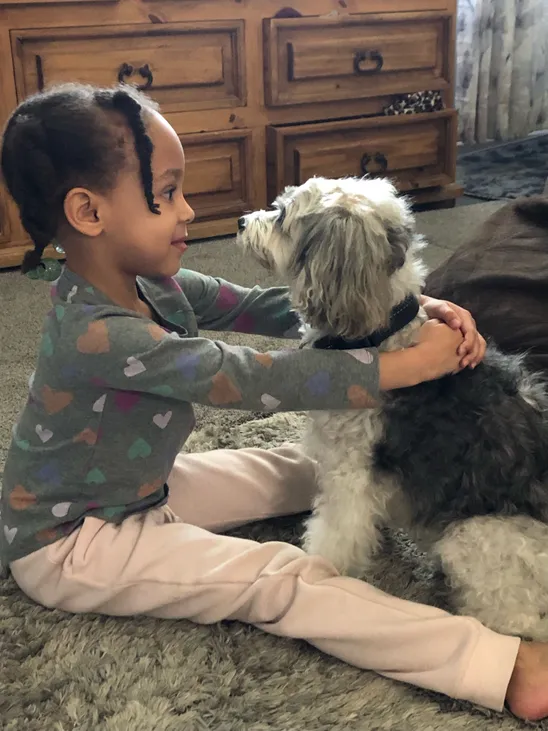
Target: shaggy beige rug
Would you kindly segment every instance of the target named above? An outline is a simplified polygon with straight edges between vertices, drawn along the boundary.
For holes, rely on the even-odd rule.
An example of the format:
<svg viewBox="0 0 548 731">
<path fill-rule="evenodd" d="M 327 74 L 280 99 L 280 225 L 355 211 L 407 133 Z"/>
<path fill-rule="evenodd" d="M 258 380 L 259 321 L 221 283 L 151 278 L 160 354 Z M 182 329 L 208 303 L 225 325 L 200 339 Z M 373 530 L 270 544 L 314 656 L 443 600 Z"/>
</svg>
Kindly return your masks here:
<svg viewBox="0 0 548 731">
<path fill-rule="evenodd" d="M 0 727 L 6 731 L 72 731 L 295 731 L 360 730 L 425 731 L 432 729 L 463 731 L 497 729 L 505 731 L 523 726 L 507 714 L 499 715 L 417 690 L 342 664 L 303 643 L 275 638 L 236 623 L 201 628 L 186 622 L 143 618 L 123 619 L 71 615 L 39 608 L 19 592 L 11 580 L 0 583 L 0 629 L 3 644 L 0 655 Z M 250 414 L 225 413 L 203 411 L 199 414 L 202 425 L 187 444 L 190 451 L 248 446 L 271 447 L 289 440 L 299 440 L 304 417 L 294 414 L 255 419 Z M 386 535 L 385 549 L 376 566 L 372 583 L 405 598 L 443 605 L 443 588 L 428 563 L 403 534 Z M 261 541 L 275 539 L 298 542 L 301 530 L 301 517 L 259 523 L 238 532 Z"/>
</svg>

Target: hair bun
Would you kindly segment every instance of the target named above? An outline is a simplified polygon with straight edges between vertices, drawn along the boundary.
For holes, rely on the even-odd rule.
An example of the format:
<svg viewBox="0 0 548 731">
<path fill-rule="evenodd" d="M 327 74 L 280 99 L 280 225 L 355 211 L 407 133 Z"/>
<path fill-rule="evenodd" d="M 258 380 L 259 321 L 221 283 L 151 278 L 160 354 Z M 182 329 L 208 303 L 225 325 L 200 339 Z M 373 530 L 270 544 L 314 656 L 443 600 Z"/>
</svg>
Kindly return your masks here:
<svg viewBox="0 0 548 731">
<path fill-rule="evenodd" d="M 24 275 L 31 271 L 36 270 L 41 266 L 42 262 L 42 252 L 37 250 L 38 249 L 34 248 L 25 253 L 21 267 L 21 271 Z"/>
</svg>

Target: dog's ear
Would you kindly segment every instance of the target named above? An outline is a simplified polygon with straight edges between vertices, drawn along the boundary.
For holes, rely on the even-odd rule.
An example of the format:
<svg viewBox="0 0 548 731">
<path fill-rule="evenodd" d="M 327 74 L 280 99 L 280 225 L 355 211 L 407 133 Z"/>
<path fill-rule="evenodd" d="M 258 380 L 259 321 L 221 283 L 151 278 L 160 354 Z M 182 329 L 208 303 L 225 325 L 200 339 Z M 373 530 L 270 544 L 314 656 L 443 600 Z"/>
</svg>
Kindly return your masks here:
<svg viewBox="0 0 548 731">
<path fill-rule="evenodd" d="M 413 236 L 413 229 L 404 226 L 399 227 L 389 227 L 387 230 L 387 237 L 391 252 L 391 258 L 389 266 L 389 275 L 393 274 L 405 264 L 406 258 Z"/>
<path fill-rule="evenodd" d="M 350 211 L 346 207 L 334 205 L 300 218 L 301 234 L 296 244 L 291 268 L 295 284 L 294 293 L 296 304 L 311 325 L 321 328 L 327 327 L 333 333 L 350 338 L 358 338 L 388 324 L 391 307 L 390 271 L 394 262 L 401 262 L 402 250 L 396 244 L 394 251 L 388 242 L 386 230 L 377 218 Z"/>
</svg>

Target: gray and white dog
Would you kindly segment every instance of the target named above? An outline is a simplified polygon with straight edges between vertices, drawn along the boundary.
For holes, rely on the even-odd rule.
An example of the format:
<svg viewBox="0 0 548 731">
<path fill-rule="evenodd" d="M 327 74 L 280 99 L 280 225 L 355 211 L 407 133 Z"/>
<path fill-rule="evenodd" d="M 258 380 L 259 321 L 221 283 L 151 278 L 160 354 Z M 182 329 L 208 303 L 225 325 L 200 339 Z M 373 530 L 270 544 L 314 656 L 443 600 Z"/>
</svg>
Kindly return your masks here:
<svg viewBox="0 0 548 731">
<path fill-rule="evenodd" d="M 403 528 L 440 561 L 449 587 L 454 610 L 477 618 L 495 630 L 537 639 L 548 639 L 548 503 L 548 390 L 540 378 L 527 372 L 520 358 L 489 349 L 484 362 L 475 369 L 384 395 L 378 408 L 359 411 L 311 412 L 306 448 L 318 462 L 319 492 L 304 538 L 304 548 L 331 561 L 342 574 L 363 575 L 379 544 L 379 529 L 389 525 Z M 303 347 L 355 347 L 381 336 L 380 350 L 391 351 L 412 345 L 426 316 L 418 304 L 425 270 L 418 254 L 424 243 L 416 230 L 409 206 L 387 179 L 312 179 L 299 187 L 289 187 L 275 200 L 274 210 L 253 212 L 240 219 L 240 242 L 266 266 L 280 274 L 289 284 L 295 305 L 310 328 Z M 410 316 L 394 326 L 403 308 Z"/>
</svg>

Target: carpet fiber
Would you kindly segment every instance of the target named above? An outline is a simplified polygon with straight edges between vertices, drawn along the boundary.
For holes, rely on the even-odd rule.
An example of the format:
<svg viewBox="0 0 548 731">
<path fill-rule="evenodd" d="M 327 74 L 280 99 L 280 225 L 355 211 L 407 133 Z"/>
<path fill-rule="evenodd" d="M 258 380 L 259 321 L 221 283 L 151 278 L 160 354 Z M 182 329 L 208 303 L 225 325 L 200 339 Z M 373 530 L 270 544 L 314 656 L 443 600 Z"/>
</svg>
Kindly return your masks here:
<svg viewBox="0 0 548 731">
<path fill-rule="evenodd" d="M 124 619 L 69 615 L 37 607 L 8 579 L 0 582 L 0 727 L 6 731 L 131 731 L 392 731 L 509 731 L 526 727 L 508 714 L 495 714 L 396 683 L 339 663 L 302 643 L 270 637 L 254 629 L 234 623 L 202 628 L 186 622 L 140 618 Z M 0 274 L 0 343 L 0 375 L 3 386 L 0 402 L 0 461 L 4 457 L 11 425 L 22 403 L 35 352 L 42 317 L 47 307 L 47 287 L 22 278 L 15 272 Z M 197 429 L 186 445 L 190 451 L 249 446 L 270 447 L 287 440 L 299 440 L 304 417 L 298 413 L 261 418 L 249 412 L 198 410 Z M 386 590 L 409 599 L 443 604 L 443 591 L 429 564 L 403 534 L 386 535 L 385 547 L 369 580 Z M 434 244 L 425 255 L 431 267 L 442 261 L 498 204 L 488 204 L 420 215 L 420 227 Z M 185 265 L 247 284 L 273 282 L 235 250 L 230 240 L 191 247 L 185 258 Z M 239 530 L 238 534 L 262 541 L 272 539 L 298 542 L 301 531 L 301 517 L 256 524 Z M 233 334 L 225 336 L 232 343 L 252 343 L 261 350 L 278 346 L 280 341 Z M 548 725 L 532 725 L 548 731 Z"/>
<path fill-rule="evenodd" d="M 465 195 L 487 200 L 512 199 L 522 196 L 529 196 L 543 192 L 548 172 L 548 134 L 543 134 L 516 141 L 475 150 L 459 155 L 457 178 L 464 187 Z"/>
</svg>

